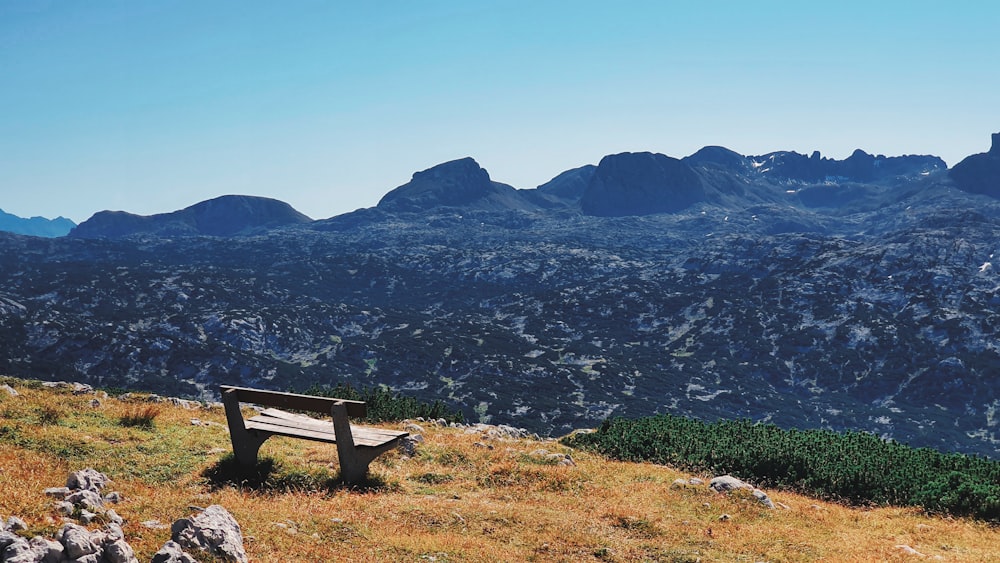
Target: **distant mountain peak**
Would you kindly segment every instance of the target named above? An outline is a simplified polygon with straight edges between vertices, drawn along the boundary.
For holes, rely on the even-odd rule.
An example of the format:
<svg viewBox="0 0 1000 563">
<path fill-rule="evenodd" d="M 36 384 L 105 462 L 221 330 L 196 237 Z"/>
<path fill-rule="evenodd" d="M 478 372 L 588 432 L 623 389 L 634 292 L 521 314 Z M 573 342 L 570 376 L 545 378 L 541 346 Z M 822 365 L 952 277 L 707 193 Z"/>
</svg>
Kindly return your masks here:
<svg viewBox="0 0 1000 563">
<path fill-rule="evenodd" d="M 521 210 L 532 210 L 536 207 L 523 197 L 511 186 L 492 181 L 487 171 L 470 156 L 440 164 L 414 174 L 409 182 L 387 193 L 376 206 L 380 210 L 394 212 L 422 212 L 441 207 L 497 211 L 514 209 Z"/>
<path fill-rule="evenodd" d="M 79 238 L 118 238 L 141 234 L 168 236 L 230 236 L 248 234 L 290 225 L 310 223 L 311 219 L 284 202 L 269 198 L 240 195 L 226 195 L 198 203 L 176 212 L 144 216 L 118 211 L 101 211 L 76 227 L 70 234 Z"/>
</svg>

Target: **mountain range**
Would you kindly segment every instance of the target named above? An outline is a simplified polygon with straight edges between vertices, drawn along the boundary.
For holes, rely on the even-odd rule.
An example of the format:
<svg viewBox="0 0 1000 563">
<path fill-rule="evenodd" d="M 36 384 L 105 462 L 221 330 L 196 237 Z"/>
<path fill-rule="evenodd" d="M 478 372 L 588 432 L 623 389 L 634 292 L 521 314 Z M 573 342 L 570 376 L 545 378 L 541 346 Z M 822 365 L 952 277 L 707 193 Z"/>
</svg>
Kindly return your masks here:
<svg viewBox="0 0 1000 563">
<path fill-rule="evenodd" d="M 40 217 L 23 218 L 6 212 L 0 209 L 0 232 L 9 232 L 26 235 L 46 237 L 57 237 L 66 235 L 77 225 L 72 221 L 63 217 L 52 219 Z"/>
<path fill-rule="evenodd" d="M 748 418 L 803 428 L 860 429 L 916 445 L 999 456 L 1000 282 L 994 267 L 1000 221 L 1000 133 L 989 152 L 968 157 L 950 170 L 937 156 L 874 156 L 858 150 L 844 161 L 786 151 L 751 157 L 713 146 L 681 159 L 653 153 L 622 153 L 563 173 L 535 189 L 517 189 L 496 181 L 470 157 L 416 172 L 410 182 L 388 192 L 376 206 L 315 222 L 278 200 L 227 195 L 167 215 L 100 212 L 59 239 L 0 234 L 0 372 L 209 399 L 221 382 L 295 390 L 325 384 L 382 385 L 427 399 L 443 399 L 474 420 L 509 423 L 556 435 L 606 418 L 670 412 L 703 418 Z"/>
</svg>

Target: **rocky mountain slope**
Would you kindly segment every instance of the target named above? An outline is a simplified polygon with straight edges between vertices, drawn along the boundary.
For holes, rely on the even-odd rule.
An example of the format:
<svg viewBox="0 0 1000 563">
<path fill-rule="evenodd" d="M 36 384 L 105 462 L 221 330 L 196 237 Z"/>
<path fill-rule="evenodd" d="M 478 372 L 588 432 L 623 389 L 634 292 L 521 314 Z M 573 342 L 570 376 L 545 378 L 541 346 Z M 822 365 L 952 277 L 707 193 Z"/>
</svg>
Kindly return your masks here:
<svg viewBox="0 0 1000 563">
<path fill-rule="evenodd" d="M 953 178 L 936 156 L 883 157 L 857 151 L 843 162 L 786 152 L 747 157 L 717 146 L 682 159 L 652 154 L 609 155 L 597 165 L 570 170 L 536 189 L 518 190 L 496 182 L 470 158 L 415 173 L 413 181 L 387 194 L 377 207 L 312 223 L 298 220 L 228 229 L 223 237 L 174 226 L 132 230 L 135 216 L 119 223 L 95 215 L 100 231 L 82 223 L 71 237 L 50 240 L 10 235 L 0 237 L 0 373 L 85 381 L 102 386 L 138 387 L 174 395 L 210 397 L 221 382 L 285 389 L 345 381 L 358 385 L 383 385 L 464 408 L 468 419 L 509 423 L 556 435 L 615 415 L 634 416 L 669 412 L 706 418 L 747 417 L 784 426 L 863 429 L 906 442 L 998 457 L 1000 282 L 994 264 L 1000 232 L 1000 201 Z"/>
</svg>

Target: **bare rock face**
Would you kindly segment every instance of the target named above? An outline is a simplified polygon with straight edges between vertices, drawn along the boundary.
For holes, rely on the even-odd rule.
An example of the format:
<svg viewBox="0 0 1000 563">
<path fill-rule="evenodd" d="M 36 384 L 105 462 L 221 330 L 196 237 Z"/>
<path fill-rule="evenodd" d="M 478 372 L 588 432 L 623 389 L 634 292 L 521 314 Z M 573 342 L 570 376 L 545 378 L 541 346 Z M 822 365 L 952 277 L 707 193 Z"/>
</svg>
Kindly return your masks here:
<svg viewBox="0 0 1000 563">
<path fill-rule="evenodd" d="M 172 525 L 172 540 L 185 550 L 192 551 L 204 551 L 228 561 L 243 563 L 248 561 L 243 544 L 243 539 L 240 526 L 227 510 L 220 505 L 211 505 L 195 517 L 179 519 Z"/>
</svg>

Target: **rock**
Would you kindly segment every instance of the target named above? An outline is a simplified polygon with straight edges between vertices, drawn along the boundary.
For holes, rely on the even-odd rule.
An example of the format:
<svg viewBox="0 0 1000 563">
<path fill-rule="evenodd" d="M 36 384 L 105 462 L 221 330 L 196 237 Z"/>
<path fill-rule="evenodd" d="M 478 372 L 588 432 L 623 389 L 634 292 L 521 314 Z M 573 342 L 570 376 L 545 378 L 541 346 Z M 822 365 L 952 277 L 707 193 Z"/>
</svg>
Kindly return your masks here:
<svg viewBox="0 0 1000 563">
<path fill-rule="evenodd" d="M 104 544 L 104 557 L 110 563 L 139 563 L 131 546 L 123 539 L 115 539 Z"/>
<path fill-rule="evenodd" d="M 717 492 L 724 493 L 739 489 L 745 489 L 752 490 L 755 488 L 740 479 L 727 475 L 712 478 L 708 487 Z"/>
<path fill-rule="evenodd" d="M 98 544 L 95 544 L 89 531 L 81 526 L 74 524 L 66 524 L 61 531 L 57 538 L 65 548 L 67 557 L 71 559 L 78 559 L 84 556 L 97 553 L 99 549 Z"/>
<path fill-rule="evenodd" d="M 413 436 L 408 436 L 400 440 L 398 448 L 401 450 L 402 454 L 408 457 L 412 457 L 416 455 L 418 446 L 423 440 L 420 434 Z"/>
<path fill-rule="evenodd" d="M 0 553 L 17 540 L 23 538 L 11 532 L 4 530 L 0 530 Z"/>
<path fill-rule="evenodd" d="M 412 434 L 421 434 L 425 432 L 424 428 L 419 425 L 415 423 L 410 423 L 403 427 L 404 431 L 408 432 Z"/>
<path fill-rule="evenodd" d="M 125 523 L 123 519 L 114 509 L 110 509 L 105 512 L 105 517 L 112 523 L 120 526 Z"/>
<path fill-rule="evenodd" d="M 0 561 L 6 562 L 11 561 L 19 563 L 35 563 L 39 560 L 38 556 L 27 539 L 18 536 L 14 541 L 8 544 L 0 555 Z"/>
<path fill-rule="evenodd" d="M 233 561 L 243 563 L 248 562 L 243 543 L 243 539 L 240 526 L 224 507 L 217 505 L 211 505 L 199 514 L 191 518 L 178 519 L 172 526 L 172 539 L 186 550 L 204 550 L 227 561 Z"/>
<path fill-rule="evenodd" d="M 81 509 L 79 512 L 79 520 L 85 524 L 89 524 L 94 521 L 98 514 L 89 510 L 85 509 Z"/>
<path fill-rule="evenodd" d="M 743 489 L 751 491 L 752 496 L 765 506 L 772 509 L 776 506 L 766 493 L 756 488 L 737 478 L 727 475 L 714 478 L 710 481 L 709 486 L 712 490 L 721 493 L 727 493 L 736 490 Z"/>
<path fill-rule="evenodd" d="M 89 404 L 91 408 L 97 408 L 101 406 L 101 402 L 99 399 L 95 398 L 91 400 Z"/>
<path fill-rule="evenodd" d="M 74 491 L 67 487 L 51 487 L 44 489 L 43 494 L 54 497 L 58 498 L 63 499 Z"/>
<path fill-rule="evenodd" d="M 164 529 L 170 527 L 158 520 L 153 520 L 149 520 L 141 522 L 141 526 L 151 529 Z"/>
<path fill-rule="evenodd" d="M 197 561 L 187 553 L 183 551 L 183 548 L 177 543 L 171 540 L 165 543 L 157 553 L 151 558 L 151 563 L 197 563 Z"/>
<path fill-rule="evenodd" d="M 17 397 L 20 395 L 19 394 L 14 388 L 7 384 L 2 384 L 4 385 L 0 385 L 0 390 L 6 391 L 11 397 Z"/>
<path fill-rule="evenodd" d="M 24 530 L 26 530 L 28 526 L 21 518 L 14 516 L 10 516 L 6 521 L 4 526 L 6 530 L 13 532 Z"/>
<path fill-rule="evenodd" d="M 73 490 L 90 490 L 99 492 L 106 486 L 110 480 L 107 476 L 91 468 L 81 470 L 71 473 L 67 480 L 66 487 Z"/>
<path fill-rule="evenodd" d="M 69 502 L 75 505 L 92 510 L 102 510 L 104 505 L 103 499 L 95 490 L 86 489 L 77 491 L 65 497 L 65 501 Z"/>
<path fill-rule="evenodd" d="M 120 503 L 122 499 L 121 493 L 117 492 L 112 492 L 106 495 L 105 495 L 103 499 L 105 503 L 109 503 L 116 504 Z"/>
<path fill-rule="evenodd" d="M 54 508 L 57 513 L 64 516 L 68 516 L 72 515 L 75 509 L 74 505 L 72 503 L 65 501 L 59 501 L 54 504 Z"/>
<path fill-rule="evenodd" d="M 769 498 L 767 494 L 762 491 L 758 489 L 754 489 L 752 493 L 755 498 L 763 505 L 770 509 L 774 509 L 775 505 L 773 501 Z"/>
<path fill-rule="evenodd" d="M 901 551 L 906 554 L 912 555 L 920 557 L 925 557 L 925 555 L 908 545 L 903 544 L 894 546 Z"/>
</svg>

